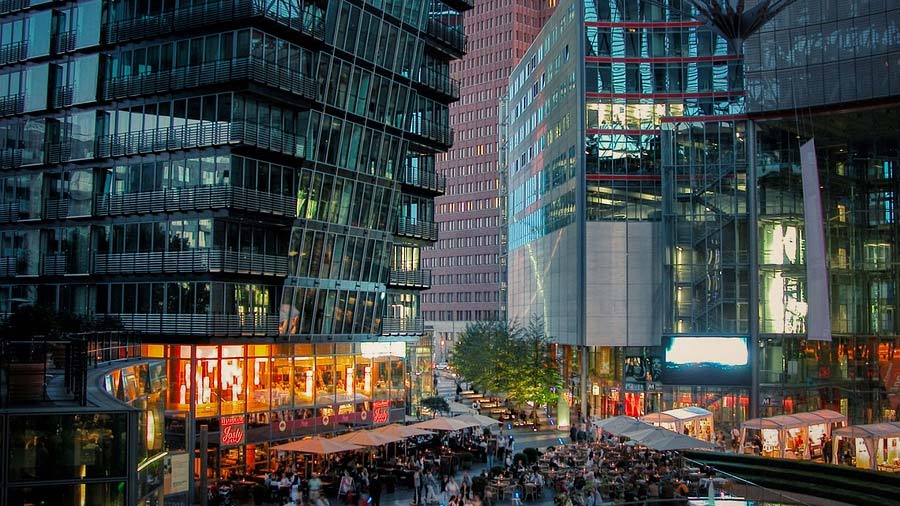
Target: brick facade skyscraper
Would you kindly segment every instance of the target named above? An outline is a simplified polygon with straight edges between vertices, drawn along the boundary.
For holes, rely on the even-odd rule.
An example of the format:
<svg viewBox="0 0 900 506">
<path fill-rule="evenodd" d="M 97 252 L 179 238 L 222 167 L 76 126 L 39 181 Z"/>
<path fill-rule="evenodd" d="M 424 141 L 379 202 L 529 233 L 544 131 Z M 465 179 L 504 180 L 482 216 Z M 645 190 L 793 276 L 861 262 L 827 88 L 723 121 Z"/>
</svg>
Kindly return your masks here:
<svg viewBox="0 0 900 506">
<path fill-rule="evenodd" d="M 468 51 L 465 58 L 451 63 L 452 77 L 460 82 L 462 98 L 450 108 L 450 120 L 456 133 L 453 150 L 438 157 L 437 168 L 447 179 L 447 193 L 436 200 L 436 215 L 441 238 L 434 247 L 422 251 L 425 264 L 433 273 L 433 288 L 424 294 L 422 309 L 428 326 L 434 328 L 436 361 L 446 360 L 454 338 L 469 322 L 501 319 L 500 210 L 498 203 L 498 105 L 506 89 L 510 72 L 527 50 L 556 5 L 557 0 L 482 0 L 465 16 L 465 32 L 468 37 Z"/>
</svg>

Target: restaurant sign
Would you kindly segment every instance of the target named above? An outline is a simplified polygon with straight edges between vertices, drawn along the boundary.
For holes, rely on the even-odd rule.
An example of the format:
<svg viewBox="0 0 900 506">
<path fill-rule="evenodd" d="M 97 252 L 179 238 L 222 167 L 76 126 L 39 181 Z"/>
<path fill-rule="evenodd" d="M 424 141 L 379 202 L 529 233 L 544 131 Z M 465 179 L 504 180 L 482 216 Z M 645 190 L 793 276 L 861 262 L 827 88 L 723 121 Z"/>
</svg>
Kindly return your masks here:
<svg viewBox="0 0 900 506">
<path fill-rule="evenodd" d="M 233 446 L 243 444 L 245 437 L 245 415 L 222 417 L 220 420 L 221 435 L 220 436 L 220 444 L 224 446 Z"/>
<path fill-rule="evenodd" d="M 373 408 L 372 423 L 375 424 L 379 424 L 388 422 L 390 417 L 390 401 L 383 400 L 385 401 L 377 401 L 372 404 Z"/>
</svg>

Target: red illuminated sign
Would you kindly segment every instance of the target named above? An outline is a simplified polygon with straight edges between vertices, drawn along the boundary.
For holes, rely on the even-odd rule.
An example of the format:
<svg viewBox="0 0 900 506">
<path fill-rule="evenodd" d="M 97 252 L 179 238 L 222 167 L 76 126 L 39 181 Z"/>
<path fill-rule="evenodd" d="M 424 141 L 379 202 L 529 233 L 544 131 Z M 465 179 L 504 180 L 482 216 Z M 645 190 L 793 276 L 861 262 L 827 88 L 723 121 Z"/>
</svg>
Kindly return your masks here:
<svg viewBox="0 0 900 506">
<path fill-rule="evenodd" d="M 372 417 L 372 422 L 375 424 L 385 423 L 389 421 L 390 407 L 390 401 L 377 401 L 372 404 L 373 408 Z"/>
<path fill-rule="evenodd" d="M 220 439 L 220 444 L 225 445 L 239 445 L 243 443 L 245 438 L 245 429 L 244 431 L 245 418 L 242 414 L 237 416 L 223 417 L 220 420 L 220 428 L 221 432 Z"/>
</svg>

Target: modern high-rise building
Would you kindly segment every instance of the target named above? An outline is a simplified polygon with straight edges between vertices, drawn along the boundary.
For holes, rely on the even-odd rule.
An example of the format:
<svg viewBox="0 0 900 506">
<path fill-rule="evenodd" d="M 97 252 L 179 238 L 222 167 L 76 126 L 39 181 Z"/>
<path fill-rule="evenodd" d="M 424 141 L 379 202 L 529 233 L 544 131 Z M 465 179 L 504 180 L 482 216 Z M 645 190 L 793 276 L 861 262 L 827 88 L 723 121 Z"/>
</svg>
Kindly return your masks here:
<svg viewBox="0 0 900 506">
<path fill-rule="evenodd" d="M 301 1 L 202 0 L 198 2 L 25 1 L 0 4 L 0 131 L 4 140 L 0 155 L 0 311 L 6 315 L 27 304 L 85 316 L 143 336 L 146 357 L 164 359 L 168 386 L 166 427 L 179 427 L 194 453 L 201 425 L 210 428 L 210 475 L 220 478 L 254 472 L 268 465 L 270 444 L 301 435 L 342 430 L 353 424 L 383 423 L 403 417 L 425 364 L 406 363 L 425 331 L 419 293 L 432 283 L 421 263 L 421 249 L 438 239 L 433 199 L 444 191 L 434 161 L 454 143 L 448 108 L 460 91 L 450 76 L 450 61 L 462 57 L 466 46 L 461 12 L 472 8 L 471 0 Z"/>
<path fill-rule="evenodd" d="M 893 315 L 896 227 L 893 218 L 897 126 L 891 121 L 898 95 L 891 80 L 898 47 L 890 36 L 900 18 L 896 2 L 855 2 L 820 9 L 809 2 L 796 2 L 739 47 L 699 20 L 685 1 L 563 1 L 511 76 L 508 109 L 509 316 L 543 315 L 549 333 L 563 348 L 569 389 L 590 415 L 638 414 L 691 405 L 709 408 L 725 428 L 753 416 L 828 408 L 844 412 L 855 423 L 897 418 L 900 384 L 893 370 L 898 331 Z M 816 205 L 804 202 L 800 145 L 814 139 L 819 179 L 824 247 L 808 261 L 804 211 Z M 807 333 L 808 318 L 824 301 L 830 303 L 831 336 Z M 827 266 L 827 290 L 807 291 L 807 266 Z M 853 43 L 841 44 L 841 33 L 853 33 Z"/>
<path fill-rule="evenodd" d="M 422 310 L 428 327 L 434 334 L 434 348 L 436 361 L 446 360 L 456 337 L 468 324 L 478 321 L 496 321 L 504 318 L 500 223 L 502 211 L 497 199 L 500 182 L 498 167 L 499 103 L 505 93 L 510 72 L 528 48 L 553 10 L 556 0 L 493 0 L 478 2 L 465 18 L 464 24 L 468 42 L 466 56 L 451 63 L 451 74 L 461 99 L 450 106 L 450 120 L 455 130 L 454 148 L 438 156 L 437 171 L 446 182 L 446 194 L 437 198 L 435 214 L 440 233 L 438 242 L 423 251 L 424 262 L 432 273 L 432 288 L 423 294 Z"/>
</svg>

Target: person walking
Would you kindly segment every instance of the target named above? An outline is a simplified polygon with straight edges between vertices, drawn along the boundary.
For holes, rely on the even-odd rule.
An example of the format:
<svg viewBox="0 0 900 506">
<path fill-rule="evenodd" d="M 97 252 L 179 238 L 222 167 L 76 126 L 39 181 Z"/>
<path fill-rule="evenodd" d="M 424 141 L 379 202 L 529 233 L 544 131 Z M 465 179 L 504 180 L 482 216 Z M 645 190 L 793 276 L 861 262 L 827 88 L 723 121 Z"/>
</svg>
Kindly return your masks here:
<svg viewBox="0 0 900 506">
<path fill-rule="evenodd" d="M 472 483 L 471 478 L 468 471 L 464 471 L 462 477 L 460 487 L 460 492 L 463 499 L 466 500 L 471 499 L 471 495 Z"/>
<path fill-rule="evenodd" d="M 380 500 L 382 492 L 382 481 L 380 476 L 376 471 L 370 476 L 369 483 L 369 496 L 371 500 L 371 506 L 380 506 Z"/>
<path fill-rule="evenodd" d="M 413 500 L 411 504 L 416 506 L 422 503 L 422 495 L 423 481 L 421 473 L 421 468 L 417 465 L 413 474 Z"/>
</svg>

